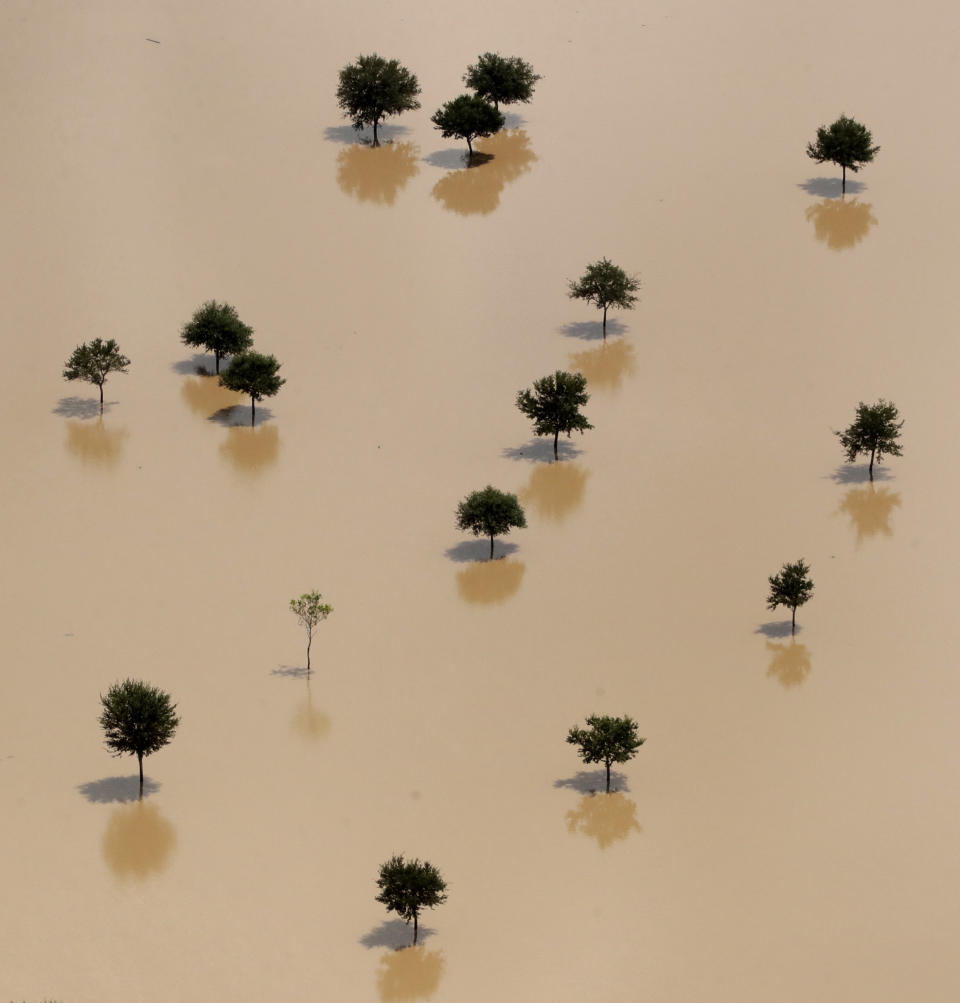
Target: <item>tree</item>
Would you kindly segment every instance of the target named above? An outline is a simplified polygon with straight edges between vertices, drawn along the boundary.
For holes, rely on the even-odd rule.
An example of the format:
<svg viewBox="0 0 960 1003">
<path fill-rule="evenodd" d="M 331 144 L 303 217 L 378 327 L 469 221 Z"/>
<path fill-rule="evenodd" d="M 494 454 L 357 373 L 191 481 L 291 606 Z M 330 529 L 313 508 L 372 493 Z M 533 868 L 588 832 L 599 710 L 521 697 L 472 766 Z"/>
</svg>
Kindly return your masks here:
<svg viewBox="0 0 960 1003">
<path fill-rule="evenodd" d="M 255 422 L 255 402 L 265 397 L 273 397 L 286 381 L 278 375 L 280 364 L 273 355 L 267 355 L 249 350 L 236 356 L 224 373 L 220 375 L 220 383 L 228 389 L 250 395 L 252 408 L 251 427 Z"/>
<path fill-rule="evenodd" d="M 253 329 L 240 320 L 236 310 L 231 304 L 210 300 L 202 304 L 195 312 L 191 320 L 185 324 L 181 332 L 181 340 L 186 346 L 202 348 L 215 355 L 215 372 L 219 375 L 221 357 L 229 355 L 236 355 L 248 350 L 252 344 Z"/>
<path fill-rule="evenodd" d="M 416 859 L 404 860 L 403 855 L 395 855 L 381 866 L 377 883 L 380 892 L 375 899 L 386 906 L 387 910 L 397 913 L 409 924 L 412 919 L 414 926 L 413 944 L 417 945 L 419 912 L 425 908 L 432 908 L 446 901 L 446 884 L 436 867 L 427 862 Z"/>
<path fill-rule="evenodd" d="M 359 56 L 355 63 L 345 66 L 340 72 L 336 98 L 346 117 L 352 118 L 354 128 L 358 130 L 369 124 L 373 127 L 373 146 L 379 146 L 378 127 L 380 120 L 385 117 L 420 108 L 420 103 L 416 99 L 421 90 L 416 77 L 396 60 L 386 60 L 375 53 L 367 56 Z"/>
<path fill-rule="evenodd" d="M 829 161 L 842 167 L 842 192 L 845 193 L 845 175 L 848 168 L 856 174 L 863 164 L 872 162 L 880 147 L 871 145 L 873 141 L 870 131 L 862 124 L 842 114 L 837 120 L 828 127 L 822 126 L 818 128 L 816 142 L 808 143 L 806 152 L 809 157 L 819 163 Z"/>
<path fill-rule="evenodd" d="M 836 432 L 845 451 L 847 462 L 854 462 L 859 454 L 870 454 L 869 476 L 872 483 L 874 460 L 881 463 L 885 453 L 896 456 L 902 456 L 902 451 L 899 442 L 899 433 L 905 421 L 897 421 L 899 415 L 897 407 L 891 402 L 882 399 L 870 406 L 860 401 L 857 406 L 855 420 L 846 430 Z"/>
<path fill-rule="evenodd" d="M 542 77 L 534 73 L 532 66 L 518 57 L 504 57 L 497 53 L 488 52 L 479 56 L 476 64 L 468 67 L 463 79 L 468 88 L 475 91 L 477 97 L 493 102 L 494 108 L 499 111 L 499 103 L 509 104 L 520 102 L 526 103 L 530 101 L 536 83 Z"/>
<path fill-rule="evenodd" d="M 604 763 L 606 770 L 606 793 L 610 794 L 610 771 L 612 763 L 624 763 L 633 758 L 646 739 L 638 736 L 636 722 L 628 716 L 616 717 L 593 715 L 587 718 L 588 729 L 571 728 L 566 739 L 568 743 L 579 746 L 578 754 L 586 764 Z"/>
<path fill-rule="evenodd" d="M 796 618 L 796 609 L 807 602 L 813 594 L 814 586 L 809 576 L 809 568 L 803 559 L 793 563 L 786 563 L 778 574 L 769 577 L 770 593 L 767 600 L 767 609 L 774 610 L 781 605 L 792 609 L 792 634 L 795 634 Z"/>
<path fill-rule="evenodd" d="M 540 436 L 553 434 L 554 440 L 554 457 L 558 459 L 558 437 L 563 431 L 569 438 L 573 430 L 583 431 L 594 428 L 578 410 L 590 400 L 586 388 L 586 378 L 580 373 L 570 373 L 558 370 L 553 374 L 535 381 L 532 390 L 522 390 L 516 396 L 516 406 L 534 422 L 534 434 Z"/>
<path fill-rule="evenodd" d="M 307 648 L 307 673 L 309 676 L 311 670 L 310 655 L 313 630 L 320 622 L 324 621 L 333 610 L 332 606 L 323 602 L 321 593 L 315 591 L 303 594 L 298 598 L 290 600 L 289 606 L 306 630 L 308 635 Z"/>
<path fill-rule="evenodd" d="M 456 515 L 457 527 L 462 530 L 469 530 L 476 536 L 490 536 L 490 559 L 494 558 L 494 537 L 508 534 L 511 528 L 526 528 L 525 514 L 515 494 L 502 492 L 489 485 L 483 489 L 473 492 L 458 504 Z"/>
<path fill-rule="evenodd" d="M 487 137 L 501 130 L 505 123 L 504 116 L 484 99 L 471 95 L 462 95 L 444 104 L 430 119 L 444 138 L 453 137 L 464 139 L 468 145 L 469 158 L 473 156 L 472 140 L 479 137 Z"/>
<path fill-rule="evenodd" d="M 611 307 L 631 310 L 637 299 L 636 294 L 640 285 L 639 279 L 628 275 L 625 271 L 605 258 L 589 265 L 581 279 L 569 282 L 569 297 L 593 303 L 603 311 L 603 338 L 606 338 L 607 311 Z"/>
<path fill-rule="evenodd" d="M 143 757 L 152 754 L 171 741 L 180 722 L 169 694 L 144 682 L 128 679 L 123 682 L 111 685 L 106 695 L 100 697 L 102 708 L 99 722 L 105 733 L 105 743 L 114 755 L 132 754 L 138 756 L 141 798 L 143 791 Z"/>
<path fill-rule="evenodd" d="M 63 372 L 63 378 L 68 381 L 81 380 L 98 386 L 100 394 L 100 411 L 102 415 L 104 404 L 103 386 L 110 372 L 126 373 L 131 360 L 120 353 L 117 343 L 113 338 L 105 341 L 97 337 L 92 342 L 79 345 L 67 360 Z"/>
</svg>

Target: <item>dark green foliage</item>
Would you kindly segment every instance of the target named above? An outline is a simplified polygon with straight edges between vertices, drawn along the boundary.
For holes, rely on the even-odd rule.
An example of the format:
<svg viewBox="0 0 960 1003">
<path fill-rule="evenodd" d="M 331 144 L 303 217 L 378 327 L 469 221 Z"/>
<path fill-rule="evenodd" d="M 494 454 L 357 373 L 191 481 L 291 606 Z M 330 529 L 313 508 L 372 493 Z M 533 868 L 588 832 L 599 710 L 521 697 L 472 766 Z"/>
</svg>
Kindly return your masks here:
<svg viewBox="0 0 960 1003">
<path fill-rule="evenodd" d="M 495 109 L 499 109 L 499 103 L 509 104 L 519 102 L 527 103 L 531 99 L 535 84 L 542 77 L 534 73 L 532 66 L 518 57 L 504 57 L 496 53 L 487 52 L 479 56 L 476 64 L 469 66 L 463 78 L 465 85 L 475 92 L 477 97 L 493 102 Z"/>
<path fill-rule="evenodd" d="M 236 355 L 249 349 L 252 344 L 253 329 L 240 320 L 236 310 L 232 305 L 211 300 L 204 303 L 195 312 L 192 318 L 182 329 L 181 340 L 185 345 L 202 348 L 215 354 L 215 372 L 219 375 L 221 357 L 229 355 Z"/>
<path fill-rule="evenodd" d="M 524 414 L 534 422 L 534 432 L 536 436 L 554 435 L 554 456 L 558 460 L 558 439 L 560 433 L 566 433 L 568 438 L 573 430 L 582 432 L 593 427 L 578 409 L 587 403 L 589 396 L 586 390 L 586 378 L 580 373 L 570 373 L 558 370 L 553 374 L 533 382 L 533 391 L 523 390 L 517 394 L 516 405 Z"/>
<path fill-rule="evenodd" d="M 420 108 L 420 103 L 416 99 L 421 90 L 416 77 L 396 60 L 386 60 L 375 53 L 367 56 L 359 56 L 355 63 L 345 66 L 340 72 L 336 98 L 346 117 L 351 118 L 355 129 L 359 130 L 368 125 L 373 126 L 373 146 L 379 146 L 378 127 L 381 118 Z"/>
<path fill-rule="evenodd" d="M 490 559 L 494 558 L 494 537 L 508 534 L 511 528 L 526 528 L 525 514 L 516 495 L 500 491 L 489 485 L 483 489 L 473 492 L 457 505 L 456 524 L 459 529 L 471 531 L 475 536 L 490 536 Z"/>
<path fill-rule="evenodd" d="M 843 171 L 842 190 L 845 194 L 845 173 L 848 168 L 854 172 L 858 172 L 862 164 L 872 162 L 880 147 L 871 145 L 873 141 L 871 133 L 865 126 L 842 114 L 837 120 L 828 127 L 822 126 L 818 128 L 816 142 L 808 143 L 806 152 L 809 157 L 818 163 L 831 162 L 841 166 Z"/>
<path fill-rule="evenodd" d="M 100 393 L 100 410 L 102 414 L 104 403 L 103 386 L 110 372 L 126 373 L 130 360 L 120 353 L 117 343 L 113 338 L 105 341 L 97 337 L 92 342 L 79 345 L 67 360 L 63 373 L 63 378 L 68 381 L 81 380 L 98 386 Z"/>
<path fill-rule="evenodd" d="M 593 715 L 587 718 L 588 729 L 570 728 L 566 742 L 579 746 L 578 753 L 585 764 L 604 763 L 606 770 L 606 792 L 610 793 L 610 768 L 613 763 L 624 763 L 633 758 L 645 739 L 637 735 L 637 724 L 630 716 L 620 717 Z"/>
<path fill-rule="evenodd" d="M 252 404 L 251 425 L 255 424 L 255 402 L 265 397 L 273 397 L 286 381 L 278 375 L 280 364 L 274 356 L 248 351 L 236 356 L 220 378 L 221 385 L 232 390 L 250 395 Z"/>
<path fill-rule="evenodd" d="M 466 140 L 470 156 L 473 156 L 472 139 L 489 136 L 503 128 L 505 121 L 504 116 L 484 99 L 471 95 L 462 95 L 446 103 L 432 116 L 431 120 L 437 129 L 441 130 L 443 138 L 454 137 Z"/>
<path fill-rule="evenodd" d="M 897 407 L 891 402 L 882 399 L 870 406 L 859 401 L 855 420 L 846 430 L 834 433 L 840 438 L 848 462 L 854 462 L 859 454 L 870 454 L 869 475 L 872 482 L 874 460 L 882 462 L 884 454 L 902 456 L 898 433 L 904 424 L 903 420 L 897 421 L 899 415 Z"/>
<path fill-rule="evenodd" d="M 769 577 L 770 593 L 767 600 L 767 609 L 774 610 L 781 605 L 792 609 L 792 633 L 795 633 L 796 609 L 807 602 L 813 594 L 814 586 L 809 576 L 809 568 L 803 559 L 793 563 L 786 563 L 779 573 Z"/>
<path fill-rule="evenodd" d="M 180 722 L 169 694 L 144 682 L 128 679 L 110 687 L 106 696 L 101 695 L 102 710 L 99 722 L 105 733 L 105 743 L 115 756 L 126 754 L 137 755 L 139 764 L 141 797 L 143 786 L 143 757 L 151 754 L 170 742 Z"/>
<path fill-rule="evenodd" d="M 380 867 L 377 885 L 380 891 L 375 900 L 385 905 L 388 911 L 396 912 L 409 924 L 412 919 L 414 926 L 413 944 L 417 944 L 419 912 L 425 908 L 432 908 L 446 901 L 446 884 L 436 867 L 427 862 L 416 859 L 404 860 L 403 855 L 395 855 Z"/>
<path fill-rule="evenodd" d="M 569 281 L 569 297 L 591 302 L 603 311 L 603 338 L 606 339 L 607 308 L 614 307 L 624 309 L 631 309 L 636 301 L 640 284 L 639 279 L 628 275 L 625 271 L 605 258 L 589 265 L 581 279 Z"/>
</svg>

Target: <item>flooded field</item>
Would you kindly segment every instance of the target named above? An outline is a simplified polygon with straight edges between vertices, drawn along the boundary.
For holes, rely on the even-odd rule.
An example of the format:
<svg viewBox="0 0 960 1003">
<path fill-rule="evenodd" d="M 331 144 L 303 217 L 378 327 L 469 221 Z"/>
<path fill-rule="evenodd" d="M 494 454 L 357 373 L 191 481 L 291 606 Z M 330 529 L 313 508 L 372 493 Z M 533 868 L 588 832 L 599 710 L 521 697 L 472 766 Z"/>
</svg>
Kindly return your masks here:
<svg viewBox="0 0 960 1003">
<path fill-rule="evenodd" d="M 2 329 L 5 349 L 3 685 L 0 706 L 0 849 L 4 863 L 0 1000 L 109 1003 L 227 1000 L 640 1001 L 647 1003 L 955 1002 L 960 976 L 958 742 L 956 465 L 952 459 L 958 357 L 956 43 L 960 14 L 937 5 L 705 3 L 341 4 L 210 2 L 41 4 L 10 0 L 0 13 L 5 135 Z M 464 68 L 487 49 L 523 56 L 543 75 L 531 105 L 509 106 L 506 131 L 476 145 L 491 158 L 467 170 L 460 141 L 441 139 L 429 115 L 460 92 Z M 181 325 L 208 298 L 232 302 L 288 382 L 250 424 L 249 401 L 196 372 L 214 362 L 179 343 Z M 136 759 L 110 759 L 98 723 L 100 693 L 129 675 L 170 691 L 183 721 L 172 744 L 146 760 L 145 799 L 137 801 Z M 423 108 L 389 121 L 380 150 L 359 145 L 333 99 L 340 67 L 375 50 L 417 73 Z M 514 406 L 516 392 L 559 367 L 587 375 L 593 431 L 561 443 L 561 463 Z M 449 902 L 421 918 L 421 945 L 375 901 L 377 867 L 395 852 L 431 860 L 449 882 Z M 834 431 L 851 422 L 857 401 L 894 400 L 905 420 L 902 452 L 869 484 L 863 464 L 845 465 Z M 564 736 L 590 713 L 634 716 L 646 743 L 602 796 L 602 771 L 583 766 Z M 499 561 L 453 526 L 457 501 L 488 483 L 520 496 L 529 526 L 497 542 Z M 816 130 L 844 112 L 867 124 L 882 150 L 840 197 L 839 169 L 805 157 Z M 567 282 L 604 255 L 642 279 L 636 309 L 612 314 L 604 344 L 594 308 L 566 297 Z M 60 378 L 72 348 L 95 337 L 116 338 L 132 365 L 108 380 L 102 419 L 95 388 Z M 791 638 L 788 613 L 766 611 L 767 576 L 802 556 L 816 585 Z M 287 600 L 315 588 L 335 607 L 313 640 L 313 678 L 304 679 L 305 639 Z"/>
</svg>

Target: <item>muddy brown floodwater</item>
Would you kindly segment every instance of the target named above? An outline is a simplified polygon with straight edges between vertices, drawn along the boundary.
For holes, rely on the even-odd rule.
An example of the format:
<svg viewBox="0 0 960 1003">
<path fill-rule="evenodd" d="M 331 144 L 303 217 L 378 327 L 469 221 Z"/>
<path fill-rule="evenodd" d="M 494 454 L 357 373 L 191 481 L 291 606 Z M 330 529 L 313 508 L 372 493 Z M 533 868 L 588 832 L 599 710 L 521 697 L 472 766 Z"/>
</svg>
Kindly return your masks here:
<svg viewBox="0 0 960 1003">
<path fill-rule="evenodd" d="M 958 146 L 954 120 L 960 11 L 945 4 L 704 2 L 315 4 L 207 2 L 42 4 L 8 0 L 0 14 L 4 181 L 3 692 L 0 710 L 0 858 L 3 862 L 0 999 L 101 1003 L 221 1000 L 640 1001 L 647 1003 L 955 1002 L 959 983 L 960 880 L 956 460 Z M 461 142 L 443 140 L 428 121 L 482 50 L 524 56 L 544 78 L 468 169 Z M 197 371 L 214 363 L 179 344 L 179 328 L 210 297 L 233 303 L 288 381 L 250 425 L 250 402 Z M 170 691 L 183 721 L 172 744 L 146 760 L 145 800 L 136 801 L 136 760 L 110 760 L 97 724 L 100 692 L 129 676 Z M 334 103 L 337 71 L 360 52 L 397 57 L 420 77 L 423 108 L 387 123 L 381 150 L 361 146 Z M 563 366 L 587 374 L 593 430 L 564 442 L 559 466 L 514 406 L 516 391 Z M 395 852 L 431 860 L 449 881 L 449 902 L 423 917 L 421 945 L 374 900 L 377 867 Z M 903 450 L 871 487 L 862 464 L 845 466 L 834 432 L 880 396 L 895 401 L 904 417 Z M 603 795 L 602 772 L 580 763 L 564 735 L 590 713 L 632 714 L 647 742 Z M 529 526 L 497 541 L 497 561 L 453 527 L 456 502 L 489 483 L 523 498 Z M 866 123 L 882 150 L 840 196 L 839 170 L 804 156 L 817 127 L 845 113 Z M 604 345 L 597 310 L 567 297 L 567 282 L 603 255 L 642 278 L 636 309 L 613 314 Z M 60 379 L 68 353 L 93 337 L 116 338 L 131 368 L 109 379 L 102 419 L 96 388 Z M 795 635 L 765 607 L 767 576 L 802 556 L 816 583 Z M 303 678 L 305 639 L 286 603 L 315 588 L 335 607 L 313 641 L 313 678 Z"/>
</svg>

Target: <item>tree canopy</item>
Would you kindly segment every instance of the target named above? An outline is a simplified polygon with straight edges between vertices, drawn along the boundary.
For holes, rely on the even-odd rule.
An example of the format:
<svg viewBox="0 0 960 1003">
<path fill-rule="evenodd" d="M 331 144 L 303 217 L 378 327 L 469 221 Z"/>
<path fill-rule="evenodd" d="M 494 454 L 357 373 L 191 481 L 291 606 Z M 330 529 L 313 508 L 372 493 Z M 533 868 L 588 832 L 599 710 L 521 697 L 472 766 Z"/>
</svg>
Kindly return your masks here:
<svg viewBox="0 0 960 1003">
<path fill-rule="evenodd" d="M 395 59 L 387 60 L 375 54 L 359 56 L 355 62 L 344 67 L 340 72 L 336 95 L 337 101 L 345 116 L 352 119 L 354 128 L 359 130 L 368 125 L 373 127 L 373 146 L 379 146 L 378 129 L 380 119 L 421 107 L 417 97 L 421 91 L 417 77 Z"/>
<path fill-rule="evenodd" d="M 274 356 L 251 351 L 236 355 L 225 372 L 220 375 L 220 383 L 228 389 L 247 394 L 251 397 L 251 425 L 255 424 L 255 404 L 258 400 L 276 395 L 286 380 L 278 375 L 280 364 Z"/>
<path fill-rule="evenodd" d="M 814 586 L 809 576 L 809 568 L 803 559 L 796 562 L 784 564 L 780 572 L 768 578 L 770 592 L 767 601 L 767 609 L 774 610 L 781 605 L 792 609 L 792 634 L 795 633 L 796 621 L 796 609 L 807 602 L 813 594 Z"/>
<path fill-rule="evenodd" d="M 593 427 L 579 409 L 590 400 L 586 388 L 586 378 L 580 373 L 571 373 L 558 370 L 553 374 L 534 381 L 533 390 L 526 389 L 517 393 L 516 405 L 534 424 L 534 432 L 536 436 L 553 435 L 555 461 L 558 457 L 558 439 L 561 432 L 569 437 L 574 429 L 582 432 Z"/>
<path fill-rule="evenodd" d="M 854 462 L 860 454 L 870 454 L 869 477 L 872 482 L 874 461 L 881 462 L 885 454 L 901 457 L 902 453 L 898 435 L 905 421 L 898 421 L 899 415 L 897 407 L 891 402 L 882 399 L 870 406 L 860 401 L 857 406 L 855 420 L 846 430 L 834 432 L 839 438 L 846 455 L 847 462 Z"/>
<path fill-rule="evenodd" d="M 638 278 L 629 276 L 624 270 L 605 258 L 589 265 L 581 278 L 569 282 L 569 297 L 586 301 L 594 304 L 603 311 L 603 338 L 606 338 L 607 311 L 611 307 L 631 310 L 636 301 L 640 283 Z"/>
<path fill-rule="evenodd" d="M 202 304 L 195 312 L 190 321 L 185 324 L 181 332 L 181 341 L 188 346 L 202 348 L 215 355 L 215 372 L 219 375 L 221 357 L 229 355 L 236 355 L 249 349 L 252 344 L 253 329 L 241 321 L 235 308 L 230 304 L 210 300 Z"/>
<path fill-rule="evenodd" d="M 511 528 L 526 528 L 525 514 L 516 495 L 503 492 L 489 485 L 483 489 L 471 493 L 457 505 L 456 524 L 459 529 L 471 531 L 475 536 L 490 536 L 490 559 L 494 558 L 494 537 L 508 534 Z"/>
<path fill-rule="evenodd" d="M 610 794 L 610 771 L 612 763 L 623 763 L 633 758 L 645 739 L 637 735 L 637 724 L 630 716 L 618 717 L 592 715 L 586 719 L 587 729 L 570 728 L 566 741 L 578 746 L 578 754 L 586 764 L 603 763 L 606 769 L 606 793 Z"/>
<path fill-rule="evenodd" d="M 99 722 L 105 733 L 105 743 L 114 755 L 132 754 L 138 757 L 141 797 L 143 789 L 143 757 L 154 753 L 171 741 L 180 722 L 169 694 L 144 682 L 129 679 L 109 687 L 107 694 L 100 697 L 102 708 Z"/>
<path fill-rule="evenodd" d="M 307 673 L 309 676 L 311 670 L 310 655 L 313 631 L 317 625 L 326 619 L 333 610 L 331 605 L 323 602 L 323 596 L 318 592 L 314 591 L 303 595 L 289 601 L 289 607 L 296 616 L 301 625 L 306 629 L 308 637 L 307 646 Z"/>
<path fill-rule="evenodd" d="M 454 137 L 466 140 L 470 157 L 473 156 L 472 140 L 476 138 L 489 136 L 501 130 L 505 123 L 504 116 L 485 99 L 472 95 L 462 95 L 446 103 L 433 114 L 431 121 L 445 138 Z"/>
<path fill-rule="evenodd" d="M 126 373 L 131 361 L 120 352 L 117 342 L 113 338 L 105 341 L 99 337 L 89 343 L 84 343 L 76 347 L 64 365 L 63 378 L 68 381 L 81 380 L 98 386 L 100 394 L 100 410 L 102 415 L 104 404 L 103 386 L 110 372 Z"/>
<path fill-rule="evenodd" d="M 394 855 L 380 867 L 377 885 L 380 891 L 375 900 L 386 906 L 387 910 L 398 913 L 408 924 L 412 921 L 414 925 L 413 944 L 417 944 L 419 912 L 425 908 L 432 908 L 446 901 L 446 884 L 437 868 L 428 862 L 415 859 L 405 860 L 403 855 Z"/>
<path fill-rule="evenodd" d="M 478 57 L 477 63 L 469 66 L 463 78 L 465 85 L 475 92 L 477 97 L 493 102 L 494 108 L 499 110 L 499 104 L 526 103 L 530 101 L 536 82 L 542 78 L 534 72 L 532 66 L 518 57 L 504 57 L 497 53 L 486 52 Z"/>
<path fill-rule="evenodd" d="M 816 141 L 808 143 L 806 151 L 808 156 L 818 163 L 831 162 L 842 167 L 842 192 L 845 192 L 845 175 L 848 168 L 856 174 L 862 165 L 873 161 L 881 147 L 872 145 L 873 141 L 870 131 L 862 124 L 842 114 L 838 119 L 829 126 L 820 126 L 817 131 Z"/>
</svg>

